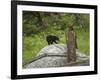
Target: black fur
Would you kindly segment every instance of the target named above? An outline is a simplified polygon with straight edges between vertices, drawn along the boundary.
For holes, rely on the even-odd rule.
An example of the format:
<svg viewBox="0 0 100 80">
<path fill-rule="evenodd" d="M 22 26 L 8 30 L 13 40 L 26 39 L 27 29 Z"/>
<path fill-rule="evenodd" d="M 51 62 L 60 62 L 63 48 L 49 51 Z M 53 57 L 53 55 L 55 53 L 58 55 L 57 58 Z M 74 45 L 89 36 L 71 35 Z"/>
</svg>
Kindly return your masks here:
<svg viewBox="0 0 100 80">
<path fill-rule="evenodd" d="M 59 38 L 56 36 L 52 35 L 48 35 L 46 38 L 46 39 L 48 43 L 48 45 L 55 43 L 57 44 L 57 41 L 59 41 Z"/>
</svg>

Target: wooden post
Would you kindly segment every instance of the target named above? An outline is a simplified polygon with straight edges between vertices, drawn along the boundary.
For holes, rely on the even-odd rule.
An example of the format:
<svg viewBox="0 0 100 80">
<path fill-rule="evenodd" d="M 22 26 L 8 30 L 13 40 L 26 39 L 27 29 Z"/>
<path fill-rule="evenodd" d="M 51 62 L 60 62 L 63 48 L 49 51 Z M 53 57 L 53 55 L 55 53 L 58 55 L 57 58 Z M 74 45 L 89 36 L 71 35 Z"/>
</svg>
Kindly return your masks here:
<svg viewBox="0 0 100 80">
<path fill-rule="evenodd" d="M 67 52 L 68 56 L 68 60 L 69 64 L 71 62 L 76 62 L 76 35 L 74 31 L 72 25 L 69 29 L 67 36 L 68 38 L 67 46 L 68 50 Z"/>
</svg>

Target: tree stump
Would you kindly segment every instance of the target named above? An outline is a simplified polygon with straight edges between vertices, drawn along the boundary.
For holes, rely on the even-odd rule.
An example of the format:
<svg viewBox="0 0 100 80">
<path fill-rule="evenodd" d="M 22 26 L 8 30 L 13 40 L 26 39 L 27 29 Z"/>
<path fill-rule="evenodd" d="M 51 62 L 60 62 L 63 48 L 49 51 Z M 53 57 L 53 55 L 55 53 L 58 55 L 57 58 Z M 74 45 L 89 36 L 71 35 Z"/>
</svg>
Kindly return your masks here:
<svg viewBox="0 0 100 80">
<path fill-rule="evenodd" d="M 68 53 L 68 60 L 69 64 L 71 62 L 76 62 L 76 36 L 74 31 L 73 30 L 72 28 L 71 31 L 70 29 L 67 35 L 68 39 L 67 45 L 68 49 L 67 55 Z"/>
</svg>

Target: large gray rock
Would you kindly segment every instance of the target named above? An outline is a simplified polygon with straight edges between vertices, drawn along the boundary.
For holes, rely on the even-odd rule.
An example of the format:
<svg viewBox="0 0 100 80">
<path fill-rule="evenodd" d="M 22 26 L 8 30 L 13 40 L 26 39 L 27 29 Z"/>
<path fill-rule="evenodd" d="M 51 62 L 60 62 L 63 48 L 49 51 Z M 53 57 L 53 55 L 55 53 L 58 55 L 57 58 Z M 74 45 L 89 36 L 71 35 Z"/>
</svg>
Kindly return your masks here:
<svg viewBox="0 0 100 80">
<path fill-rule="evenodd" d="M 88 66 L 89 64 L 89 57 L 84 54 L 80 53 L 77 49 L 76 54 L 77 54 L 77 58 L 76 62 L 68 63 L 67 60 L 67 46 L 63 44 L 52 44 L 54 45 L 50 45 L 45 47 L 37 54 L 36 58 L 33 59 L 30 63 L 26 65 L 26 68 L 42 68 L 53 67 L 57 67 L 72 66 Z"/>
<path fill-rule="evenodd" d="M 66 45 L 62 44 L 55 44 L 53 45 L 49 45 L 43 48 L 37 55 L 37 56 L 45 54 L 50 55 L 62 55 L 66 54 L 67 50 L 67 49 Z"/>
</svg>

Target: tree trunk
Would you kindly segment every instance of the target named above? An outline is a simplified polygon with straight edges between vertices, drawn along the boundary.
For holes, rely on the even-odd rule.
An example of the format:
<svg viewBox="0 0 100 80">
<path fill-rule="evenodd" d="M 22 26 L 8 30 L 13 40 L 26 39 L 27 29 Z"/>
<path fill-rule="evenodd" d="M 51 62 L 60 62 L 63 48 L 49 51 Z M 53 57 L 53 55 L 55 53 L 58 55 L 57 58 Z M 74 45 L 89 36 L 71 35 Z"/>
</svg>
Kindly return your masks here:
<svg viewBox="0 0 100 80">
<path fill-rule="evenodd" d="M 76 41 L 75 32 L 73 31 L 69 31 L 68 34 L 68 43 L 67 44 L 68 50 L 67 55 L 68 53 L 68 62 L 75 62 L 76 60 Z"/>
</svg>

